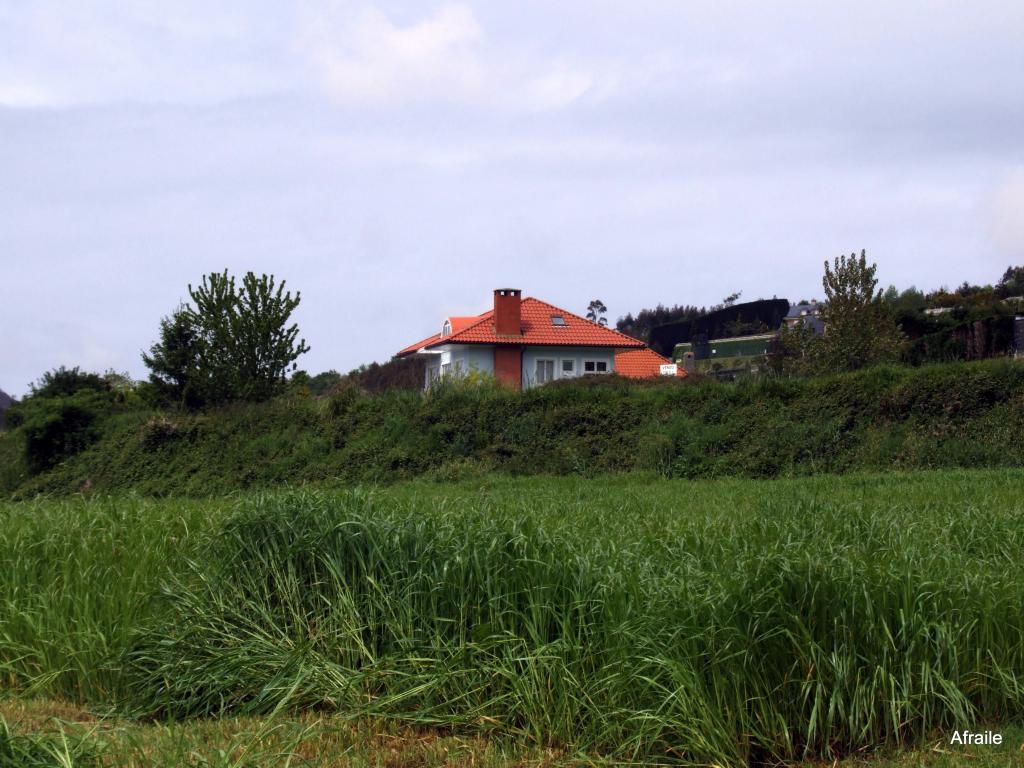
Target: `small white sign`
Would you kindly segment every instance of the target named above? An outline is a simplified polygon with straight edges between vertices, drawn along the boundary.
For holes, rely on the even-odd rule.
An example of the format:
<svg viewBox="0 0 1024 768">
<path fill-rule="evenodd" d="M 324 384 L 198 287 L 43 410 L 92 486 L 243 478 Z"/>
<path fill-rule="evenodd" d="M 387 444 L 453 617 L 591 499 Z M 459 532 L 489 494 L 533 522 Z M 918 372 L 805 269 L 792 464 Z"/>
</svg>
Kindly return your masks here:
<svg viewBox="0 0 1024 768">
<path fill-rule="evenodd" d="M 678 365 L 673 363 L 674 364 L 660 364 L 660 375 L 665 376 L 676 376 L 678 371 Z"/>
</svg>

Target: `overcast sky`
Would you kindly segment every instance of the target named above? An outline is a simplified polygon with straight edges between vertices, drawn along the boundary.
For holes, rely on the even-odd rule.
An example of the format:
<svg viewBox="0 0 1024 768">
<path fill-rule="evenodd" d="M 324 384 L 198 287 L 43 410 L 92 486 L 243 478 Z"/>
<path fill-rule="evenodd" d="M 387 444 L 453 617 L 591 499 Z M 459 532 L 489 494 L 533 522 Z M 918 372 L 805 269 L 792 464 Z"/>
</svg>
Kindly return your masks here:
<svg viewBox="0 0 1024 768">
<path fill-rule="evenodd" d="M 62 365 L 145 374 L 139 355 L 156 337 L 159 320 L 187 296 L 187 285 L 211 270 L 272 272 L 303 294 L 296 320 L 312 349 L 300 362 L 311 373 L 388 359 L 394 351 L 439 329 L 443 317 L 486 310 L 494 287 L 512 286 L 578 313 L 600 297 L 614 318 L 659 303 L 711 304 L 738 290 L 745 299 L 819 297 L 822 260 L 866 248 L 883 283 L 926 288 L 996 280 L 1010 263 L 1024 263 L 1024 7 L 1021 0 L 805 2 L 529 1 L 432 3 L 0 0 L 0 388 L 19 395 L 45 370 Z"/>
</svg>

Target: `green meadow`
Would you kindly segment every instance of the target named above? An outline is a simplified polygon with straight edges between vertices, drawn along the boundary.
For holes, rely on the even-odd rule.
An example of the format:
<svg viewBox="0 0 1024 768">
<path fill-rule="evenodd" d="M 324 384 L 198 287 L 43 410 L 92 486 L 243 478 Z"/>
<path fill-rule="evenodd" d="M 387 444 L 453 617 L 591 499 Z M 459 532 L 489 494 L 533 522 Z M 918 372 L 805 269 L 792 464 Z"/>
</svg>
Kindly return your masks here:
<svg viewBox="0 0 1024 768">
<path fill-rule="evenodd" d="M 830 476 L 778 479 L 673 480 L 640 475 L 586 479 L 485 477 L 453 484 L 426 481 L 346 489 L 254 491 L 218 499 L 154 499 L 127 495 L 0 502 L 0 765 L 514 765 L 611 764 L 768 765 L 840 760 L 877 765 L 1012 765 L 1024 740 L 1024 471 L 996 469 Z M 1004 745 L 961 747 L 948 744 L 953 730 L 1002 732 Z"/>
</svg>

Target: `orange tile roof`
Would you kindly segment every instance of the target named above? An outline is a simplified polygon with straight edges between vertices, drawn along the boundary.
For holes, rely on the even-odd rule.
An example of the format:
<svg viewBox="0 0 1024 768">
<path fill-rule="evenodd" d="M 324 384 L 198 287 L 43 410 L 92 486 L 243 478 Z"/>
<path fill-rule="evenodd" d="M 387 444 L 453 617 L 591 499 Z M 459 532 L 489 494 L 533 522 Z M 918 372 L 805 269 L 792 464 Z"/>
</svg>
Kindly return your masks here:
<svg viewBox="0 0 1024 768">
<path fill-rule="evenodd" d="M 480 316 L 461 316 L 459 317 L 451 317 L 447 318 L 451 325 L 452 334 L 460 332 L 480 319 Z"/>
<path fill-rule="evenodd" d="M 444 343 L 507 345 L 578 346 L 624 348 L 644 348 L 643 342 L 537 299 L 526 297 L 521 301 L 521 335 L 497 335 L 492 322 L 493 309 L 474 317 L 449 318 L 454 331 L 448 336 L 435 335 L 407 347 L 399 352 L 400 356 Z M 553 326 L 551 316 L 562 316 L 565 321 L 565 326 Z M 465 326 L 455 321 L 469 321 Z"/>
<path fill-rule="evenodd" d="M 441 334 L 435 334 L 404 348 L 397 353 L 397 356 L 402 356 L 413 353 L 434 343 L 435 343 L 442 338 Z"/>
<path fill-rule="evenodd" d="M 615 354 L 615 373 L 630 378 L 652 378 L 660 376 L 660 365 L 673 362 L 648 348 L 624 350 Z M 683 377 L 687 375 L 680 365 L 676 372 L 676 377 Z"/>
</svg>

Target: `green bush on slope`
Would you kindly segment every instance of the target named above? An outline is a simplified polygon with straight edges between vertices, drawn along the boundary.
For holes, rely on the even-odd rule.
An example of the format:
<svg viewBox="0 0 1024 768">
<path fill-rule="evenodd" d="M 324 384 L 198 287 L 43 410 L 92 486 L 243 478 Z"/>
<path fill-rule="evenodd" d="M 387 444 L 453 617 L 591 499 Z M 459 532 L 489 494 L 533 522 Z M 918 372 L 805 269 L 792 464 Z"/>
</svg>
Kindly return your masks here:
<svg viewBox="0 0 1024 768">
<path fill-rule="evenodd" d="M 32 479 L 10 469 L 2 476 L 5 491 L 25 496 L 40 492 L 130 488 L 152 494 L 207 494 L 282 483 L 388 481 L 427 475 L 443 479 L 467 473 L 497 471 L 510 474 L 599 474 L 640 470 L 672 477 L 771 476 L 843 472 L 862 469 L 1021 466 L 1024 462 L 1024 366 L 1005 361 L 917 368 L 882 367 L 826 378 L 803 380 L 765 378 L 737 383 L 670 381 L 642 385 L 612 378 L 558 384 L 518 394 L 493 385 L 447 386 L 431 393 L 393 392 L 369 397 L 349 390 L 324 398 L 293 395 L 262 404 L 237 404 L 196 415 L 128 411 L 103 419 L 98 441 Z M 14 430 L 1 450 L 23 438 Z"/>
</svg>

